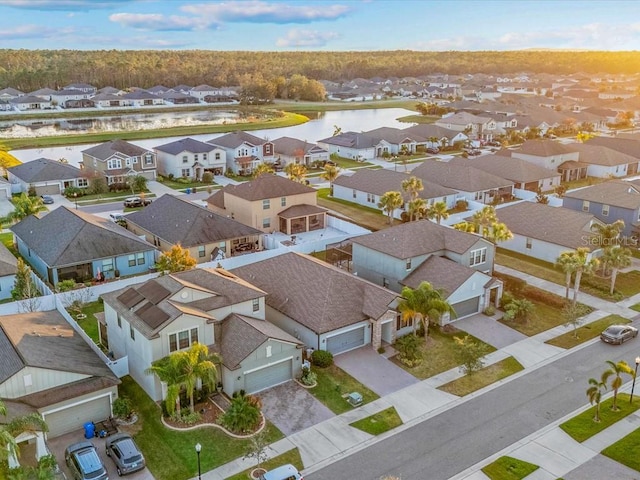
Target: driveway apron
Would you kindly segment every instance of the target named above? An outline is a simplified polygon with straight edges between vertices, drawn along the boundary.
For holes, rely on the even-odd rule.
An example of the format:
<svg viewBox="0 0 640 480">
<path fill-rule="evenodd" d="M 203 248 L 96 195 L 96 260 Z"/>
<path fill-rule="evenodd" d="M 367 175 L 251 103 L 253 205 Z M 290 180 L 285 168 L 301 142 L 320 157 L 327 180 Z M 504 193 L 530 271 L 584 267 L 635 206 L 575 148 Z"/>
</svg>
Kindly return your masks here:
<svg viewBox="0 0 640 480">
<path fill-rule="evenodd" d="M 334 359 L 335 364 L 343 370 L 380 396 L 384 396 L 392 393 L 419 382 L 416 378 L 381 355 L 376 352 L 369 346 L 365 346 L 336 356 Z"/>
<path fill-rule="evenodd" d="M 262 411 L 266 418 L 270 421 L 283 433 L 287 436 L 327 420 L 336 415 L 320 402 L 304 388 L 295 382 L 291 381 L 256 394 L 262 400 Z"/>
<path fill-rule="evenodd" d="M 512 344 L 528 338 L 527 336 L 499 322 L 491 317 L 481 314 L 478 314 L 456 321 L 453 325 L 457 328 L 466 332 L 476 337 L 482 341 L 498 349 L 506 347 Z"/>
</svg>

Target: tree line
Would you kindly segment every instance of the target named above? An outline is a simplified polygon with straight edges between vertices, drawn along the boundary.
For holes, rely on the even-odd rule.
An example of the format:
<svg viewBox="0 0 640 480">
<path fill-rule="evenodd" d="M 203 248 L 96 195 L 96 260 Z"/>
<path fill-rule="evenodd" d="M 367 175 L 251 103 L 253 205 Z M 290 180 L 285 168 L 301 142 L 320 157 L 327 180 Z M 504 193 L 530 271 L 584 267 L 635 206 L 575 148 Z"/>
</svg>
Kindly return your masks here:
<svg viewBox="0 0 640 480">
<path fill-rule="evenodd" d="M 605 52 L 601 51 L 466 51 L 424 52 L 417 51 L 317 52 L 304 51 L 286 52 L 219 51 L 197 50 L 184 51 L 140 50 L 131 51 L 117 50 L 84 51 L 76 50 L 48 50 L 2 49 L 0 53 L 0 88 L 11 87 L 24 91 L 32 91 L 43 87 L 57 88 L 76 82 L 88 83 L 98 87 L 111 86 L 124 89 L 132 86 L 147 88 L 160 84 L 171 87 L 179 84 L 223 86 L 237 86 L 247 76 L 273 81 L 279 77 L 290 78 L 297 74 L 302 75 L 311 80 L 327 80 L 339 82 L 356 78 L 389 77 L 412 77 L 440 73 L 455 75 L 471 73 L 483 73 L 497 75 L 512 74 L 520 72 L 562 74 L 581 72 L 587 73 L 634 74 L 640 71 L 640 51 Z"/>
</svg>

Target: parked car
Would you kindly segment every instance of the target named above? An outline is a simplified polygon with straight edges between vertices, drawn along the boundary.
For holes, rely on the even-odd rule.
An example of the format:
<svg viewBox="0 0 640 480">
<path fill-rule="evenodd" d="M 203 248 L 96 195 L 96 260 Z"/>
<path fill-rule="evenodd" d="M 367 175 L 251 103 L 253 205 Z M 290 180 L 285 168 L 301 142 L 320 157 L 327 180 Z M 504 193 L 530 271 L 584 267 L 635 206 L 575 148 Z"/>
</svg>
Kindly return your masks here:
<svg viewBox="0 0 640 480">
<path fill-rule="evenodd" d="M 302 476 L 294 466 L 290 464 L 288 464 L 276 468 L 263 474 L 260 478 L 260 480 L 304 480 Z"/>
<path fill-rule="evenodd" d="M 481 150 L 475 149 L 468 149 L 470 150 L 466 150 L 467 155 L 470 156 L 477 156 L 482 154 Z"/>
<path fill-rule="evenodd" d="M 112 459 L 116 466 L 116 470 L 119 476 L 137 471 L 145 468 L 145 461 L 144 457 L 133 440 L 131 436 L 125 433 L 118 433 L 107 438 L 106 443 L 106 454 Z"/>
<path fill-rule="evenodd" d="M 125 217 L 123 214 L 117 213 L 110 213 L 109 215 L 109 219 L 114 222 L 118 223 L 125 222 Z"/>
<path fill-rule="evenodd" d="M 611 325 L 601 333 L 600 337 L 602 341 L 606 343 L 613 344 L 621 344 L 630 339 L 634 338 L 638 336 L 638 329 L 629 325 Z"/>
<path fill-rule="evenodd" d="M 73 444 L 66 448 L 65 453 L 65 460 L 74 480 L 108 480 L 108 474 L 100 458 L 94 445 L 88 441 L 85 441 Z"/>
<path fill-rule="evenodd" d="M 140 197 L 129 197 L 124 200 L 124 207 L 128 208 L 132 208 L 141 207 L 149 205 L 152 201 L 149 199 L 144 199 Z"/>
<path fill-rule="evenodd" d="M 440 150 L 438 148 L 432 147 L 426 148 L 426 153 L 433 154 L 438 154 Z"/>
<path fill-rule="evenodd" d="M 41 198 L 44 204 L 53 204 L 54 202 L 54 198 L 48 195 L 41 195 Z"/>
<path fill-rule="evenodd" d="M 491 141 L 487 143 L 488 146 L 495 147 L 501 147 L 502 145 L 503 144 L 499 141 Z"/>
</svg>

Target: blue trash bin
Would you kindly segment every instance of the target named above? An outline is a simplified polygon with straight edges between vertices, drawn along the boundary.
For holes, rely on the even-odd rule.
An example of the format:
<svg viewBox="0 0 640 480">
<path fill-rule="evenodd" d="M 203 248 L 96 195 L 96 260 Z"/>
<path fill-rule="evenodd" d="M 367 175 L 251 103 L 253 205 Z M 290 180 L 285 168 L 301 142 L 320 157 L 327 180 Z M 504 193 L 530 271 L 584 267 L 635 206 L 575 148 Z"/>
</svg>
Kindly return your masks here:
<svg viewBox="0 0 640 480">
<path fill-rule="evenodd" d="M 187 188 L 186 190 L 186 194 L 190 194 L 191 192 L 191 188 Z"/>
<path fill-rule="evenodd" d="M 92 422 L 88 422 L 84 424 L 84 425 L 85 435 L 84 433 L 86 439 L 94 438 L 95 434 L 95 426 Z"/>
</svg>

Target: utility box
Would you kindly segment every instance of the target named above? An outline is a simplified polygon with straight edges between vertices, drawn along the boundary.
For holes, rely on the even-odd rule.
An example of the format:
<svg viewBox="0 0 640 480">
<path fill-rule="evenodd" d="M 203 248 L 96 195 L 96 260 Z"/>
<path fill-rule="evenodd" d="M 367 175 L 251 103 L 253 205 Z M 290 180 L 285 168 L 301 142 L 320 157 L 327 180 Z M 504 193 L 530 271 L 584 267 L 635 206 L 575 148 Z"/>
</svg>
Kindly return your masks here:
<svg viewBox="0 0 640 480">
<path fill-rule="evenodd" d="M 354 407 L 360 406 L 363 402 L 363 398 L 362 395 L 357 392 L 353 392 L 348 395 L 347 400 L 350 404 Z"/>
</svg>

